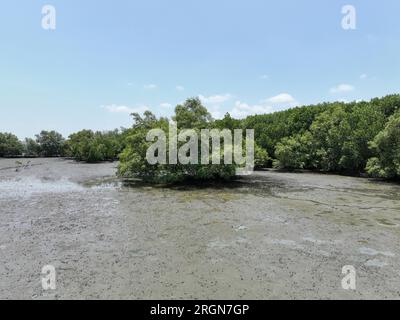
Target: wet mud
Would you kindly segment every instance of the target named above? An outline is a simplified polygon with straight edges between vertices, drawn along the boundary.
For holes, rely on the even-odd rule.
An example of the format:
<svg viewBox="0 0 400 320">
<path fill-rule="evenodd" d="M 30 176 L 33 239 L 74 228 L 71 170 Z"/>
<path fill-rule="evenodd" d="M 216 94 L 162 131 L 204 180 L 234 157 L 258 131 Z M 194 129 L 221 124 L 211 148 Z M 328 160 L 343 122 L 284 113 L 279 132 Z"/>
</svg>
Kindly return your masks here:
<svg viewBox="0 0 400 320">
<path fill-rule="evenodd" d="M 309 173 L 256 172 L 251 176 L 227 183 L 204 184 L 193 186 L 152 186 L 136 182 L 121 181 L 115 177 L 117 163 L 85 164 L 63 159 L 42 159 L 22 160 L 20 164 L 11 159 L 0 159 L 0 299 L 256 299 L 400 299 L 400 185 L 359 178 Z M 57 273 L 57 288 L 53 291 L 43 291 L 41 284 L 41 270 L 44 265 L 54 265 Z M 341 285 L 343 277 L 342 268 L 347 265 L 353 265 L 357 271 L 356 290 L 344 290 Z"/>
</svg>

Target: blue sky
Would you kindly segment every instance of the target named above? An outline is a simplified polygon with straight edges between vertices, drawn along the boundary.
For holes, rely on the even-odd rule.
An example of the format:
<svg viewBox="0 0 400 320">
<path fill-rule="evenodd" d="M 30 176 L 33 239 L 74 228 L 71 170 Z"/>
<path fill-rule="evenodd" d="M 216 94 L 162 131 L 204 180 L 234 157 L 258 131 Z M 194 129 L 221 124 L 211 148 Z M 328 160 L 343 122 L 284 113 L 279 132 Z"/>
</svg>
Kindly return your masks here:
<svg viewBox="0 0 400 320">
<path fill-rule="evenodd" d="M 43 129 L 55 129 L 66 135 L 84 128 L 104 130 L 131 125 L 130 112 L 149 109 L 158 115 L 171 115 L 175 105 L 190 97 L 199 95 L 216 118 L 230 111 L 234 116 L 243 117 L 249 114 L 271 112 L 293 106 L 327 101 L 367 99 L 392 93 L 399 93 L 400 75 L 400 2 L 396 0 L 281 0 L 277 1 L 257 0 L 204 0 L 200 1 L 178 0 L 117 0 L 111 1 L 79 0 L 3 0 L 0 6 L 0 131 L 14 132 L 21 138 L 33 135 Z M 341 25 L 342 7 L 348 3 L 357 9 L 357 30 L 344 30 Z M 42 29 L 42 5 L 51 4 L 56 8 L 56 30 L 52 31 Z"/>
</svg>

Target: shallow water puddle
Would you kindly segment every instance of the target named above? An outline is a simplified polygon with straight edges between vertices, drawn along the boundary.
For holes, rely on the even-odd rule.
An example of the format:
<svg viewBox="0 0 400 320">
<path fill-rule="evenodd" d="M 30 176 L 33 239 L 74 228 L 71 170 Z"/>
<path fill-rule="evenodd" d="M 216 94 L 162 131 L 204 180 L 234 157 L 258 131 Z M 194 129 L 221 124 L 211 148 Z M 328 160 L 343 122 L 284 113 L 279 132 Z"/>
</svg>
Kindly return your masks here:
<svg viewBox="0 0 400 320">
<path fill-rule="evenodd" d="M 364 265 L 368 267 L 376 267 L 381 268 L 388 265 L 388 263 L 381 261 L 377 259 L 371 259 L 373 260 L 368 260 Z"/>
<path fill-rule="evenodd" d="M 358 249 L 361 254 L 368 255 L 372 256 L 381 255 L 388 257 L 394 257 L 395 255 L 395 254 L 389 251 L 385 252 L 378 251 L 374 249 L 366 247 L 362 247 Z"/>
<path fill-rule="evenodd" d="M 383 219 L 384 218 L 380 219 L 376 219 L 379 225 L 387 227 L 398 227 L 399 225 L 395 223 L 390 222 L 388 219 Z"/>
<path fill-rule="evenodd" d="M 4 180 L 0 181 L 0 199 L 4 199 L 12 197 L 29 197 L 34 194 L 47 193 L 58 193 L 79 192 L 84 190 L 84 188 L 78 184 L 70 181 L 66 179 L 56 180 L 41 179 L 29 178 L 23 178 L 16 180 Z"/>
</svg>

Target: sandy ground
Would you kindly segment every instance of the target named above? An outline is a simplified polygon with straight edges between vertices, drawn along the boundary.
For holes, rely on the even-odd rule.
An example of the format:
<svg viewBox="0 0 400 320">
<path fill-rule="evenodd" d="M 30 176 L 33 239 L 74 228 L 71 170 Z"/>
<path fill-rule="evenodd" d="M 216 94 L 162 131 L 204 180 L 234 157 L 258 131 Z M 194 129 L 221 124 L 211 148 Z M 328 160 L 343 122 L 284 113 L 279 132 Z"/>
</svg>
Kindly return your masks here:
<svg viewBox="0 0 400 320">
<path fill-rule="evenodd" d="M 17 169 L 15 160 L 0 158 L 0 299 L 284 299 L 400 299 L 400 185 L 331 175 L 260 172 L 233 184 L 198 188 L 163 188 L 138 185 L 127 186 L 114 178 L 116 163 L 89 165 L 61 159 L 43 159 L 23 160 L 24 166 Z M 55 265 L 57 273 L 57 288 L 53 291 L 44 291 L 41 286 L 42 266 Z M 353 265 L 357 272 L 356 290 L 344 290 L 341 285 L 342 269 L 346 265 Z"/>
</svg>

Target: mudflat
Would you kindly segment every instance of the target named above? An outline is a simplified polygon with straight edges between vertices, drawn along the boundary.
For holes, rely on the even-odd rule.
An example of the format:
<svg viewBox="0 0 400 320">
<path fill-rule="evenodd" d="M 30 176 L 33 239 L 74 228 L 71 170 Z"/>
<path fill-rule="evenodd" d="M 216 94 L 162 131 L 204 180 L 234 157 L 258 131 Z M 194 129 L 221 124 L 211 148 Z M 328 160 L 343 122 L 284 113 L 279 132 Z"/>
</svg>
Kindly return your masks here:
<svg viewBox="0 0 400 320">
<path fill-rule="evenodd" d="M 17 163 L 15 159 L 0 159 L 0 299 L 272 299 L 400 299 L 400 185 L 367 179 L 308 173 L 283 173 L 275 171 L 258 172 L 234 182 L 209 185 L 164 187 L 123 182 L 115 177 L 117 163 L 84 164 L 65 159 L 24 159 Z M 56 290 L 44 291 L 41 284 L 41 270 L 44 265 L 53 265 L 57 271 Z M 356 290 L 343 290 L 341 283 L 343 278 L 342 269 L 346 264 L 356 268 Z"/>
</svg>

